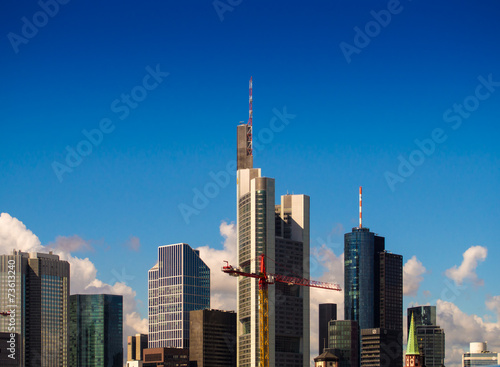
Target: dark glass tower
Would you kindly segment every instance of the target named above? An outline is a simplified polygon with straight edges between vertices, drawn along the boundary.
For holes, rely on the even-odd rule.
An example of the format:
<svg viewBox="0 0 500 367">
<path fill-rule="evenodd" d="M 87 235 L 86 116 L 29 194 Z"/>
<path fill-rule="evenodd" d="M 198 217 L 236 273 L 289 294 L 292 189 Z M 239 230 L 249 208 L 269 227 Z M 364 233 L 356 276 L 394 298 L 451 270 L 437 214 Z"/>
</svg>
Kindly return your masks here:
<svg viewBox="0 0 500 367">
<path fill-rule="evenodd" d="M 344 239 L 344 248 L 345 264 L 344 268 L 345 282 L 344 299 L 345 319 L 358 321 L 359 329 L 363 329 L 377 327 L 376 323 L 380 310 L 380 306 L 378 302 L 378 293 L 376 287 L 376 277 L 380 264 L 379 253 L 383 251 L 385 246 L 385 238 L 370 232 L 368 228 L 353 228 L 351 233 L 346 233 Z"/>
<path fill-rule="evenodd" d="M 83 295 L 70 295 L 70 353 L 69 366 L 94 367 L 98 366 L 107 367 L 123 367 L 123 296 L 119 295 L 100 294 L 96 295 L 88 294 Z"/>
<path fill-rule="evenodd" d="M 325 304 L 319 304 L 319 323 L 318 327 L 319 333 L 319 354 L 323 353 L 323 349 L 328 347 L 328 325 L 331 320 L 337 320 L 337 304 L 331 303 Z"/>
</svg>

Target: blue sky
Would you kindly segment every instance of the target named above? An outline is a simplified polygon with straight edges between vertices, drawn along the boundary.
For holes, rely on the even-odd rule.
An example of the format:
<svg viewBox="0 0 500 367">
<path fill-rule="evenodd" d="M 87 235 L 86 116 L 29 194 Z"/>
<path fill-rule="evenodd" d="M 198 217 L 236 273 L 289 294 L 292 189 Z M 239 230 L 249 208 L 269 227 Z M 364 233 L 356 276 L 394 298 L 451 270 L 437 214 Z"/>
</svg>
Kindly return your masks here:
<svg viewBox="0 0 500 367">
<path fill-rule="evenodd" d="M 343 244 L 343 234 L 357 223 L 357 189 L 364 186 L 364 224 L 386 238 L 386 248 L 409 259 L 415 255 L 427 270 L 416 297 L 405 297 L 405 304 L 432 301 L 441 295 L 446 270 L 462 263 L 462 254 L 473 245 L 488 248 L 487 258 L 475 269 L 484 286 L 469 284 L 453 302 L 464 312 L 497 319 L 495 313 L 484 305 L 486 298 L 500 294 L 496 265 L 500 257 L 496 221 L 499 216 L 499 143 L 500 100 L 499 5 L 497 1 L 458 2 L 391 1 L 309 2 L 219 1 L 229 9 L 219 15 L 212 1 L 169 2 L 151 1 L 145 4 L 129 1 L 85 2 L 73 0 L 61 5 L 44 19 L 39 3 L 7 0 L 0 5 L 1 102 L 0 169 L 0 209 L 23 222 L 45 244 L 54 242 L 57 236 L 78 236 L 91 243 L 94 250 L 81 253 L 95 264 L 100 279 L 110 283 L 124 267 L 132 279 L 127 281 L 146 305 L 147 271 L 154 264 L 158 245 L 181 242 L 222 249 L 221 222 L 235 221 L 235 178 L 186 223 L 178 208 L 180 204 L 192 205 L 193 189 L 203 190 L 212 180 L 210 173 L 223 172 L 235 156 L 236 124 L 248 120 L 248 78 L 254 79 L 254 132 L 269 128 L 276 110 L 295 115 L 282 131 L 275 132 L 253 161 L 268 176 L 276 178 L 276 193 L 303 193 L 311 196 L 311 246 L 317 246 L 332 233 L 330 243 Z M 59 180 L 53 169 L 54 161 L 66 165 L 67 146 L 74 150 L 87 137 L 81 132 L 98 128 L 104 118 L 114 126 L 79 164 Z M 126 105 L 120 98 L 142 84 L 149 67 L 167 74 L 125 116 L 111 108 Z M 415 140 L 431 139 L 436 128 L 447 140 L 435 144 L 433 153 L 421 154 Z M 347 59 L 339 46 L 343 43 L 356 47 L 356 28 L 372 34 Z M 409 161 L 411 154 L 420 163 L 407 178 L 398 173 L 401 157 Z M 36 34 L 23 35 L 24 17 L 36 26 Z M 132 236 L 140 239 L 140 251 L 132 251 L 125 246 Z M 388 172 L 401 176 L 404 181 L 388 185 Z M 494 81 L 476 95 L 481 78 Z M 374 25 L 374 12 L 387 21 L 386 26 Z M 331 246 L 338 257 L 344 246 Z M 461 112 L 453 112 L 455 106 L 466 103 Z M 318 269 L 314 275 L 320 277 L 325 269 Z M 145 317 L 147 308 L 138 306 Z"/>
</svg>

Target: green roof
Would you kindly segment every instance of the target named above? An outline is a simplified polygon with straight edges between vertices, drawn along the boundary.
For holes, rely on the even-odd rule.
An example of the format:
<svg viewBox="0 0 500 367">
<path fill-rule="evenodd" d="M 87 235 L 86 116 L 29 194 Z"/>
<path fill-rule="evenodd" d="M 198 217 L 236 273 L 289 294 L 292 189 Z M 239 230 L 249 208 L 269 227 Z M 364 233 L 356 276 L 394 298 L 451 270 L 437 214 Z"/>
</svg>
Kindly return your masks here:
<svg viewBox="0 0 500 367">
<path fill-rule="evenodd" d="M 407 349 L 406 354 L 409 355 L 420 355 L 419 351 L 417 339 L 415 329 L 414 316 L 412 312 L 412 314 L 410 328 L 409 334 L 408 337 Z"/>
</svg>

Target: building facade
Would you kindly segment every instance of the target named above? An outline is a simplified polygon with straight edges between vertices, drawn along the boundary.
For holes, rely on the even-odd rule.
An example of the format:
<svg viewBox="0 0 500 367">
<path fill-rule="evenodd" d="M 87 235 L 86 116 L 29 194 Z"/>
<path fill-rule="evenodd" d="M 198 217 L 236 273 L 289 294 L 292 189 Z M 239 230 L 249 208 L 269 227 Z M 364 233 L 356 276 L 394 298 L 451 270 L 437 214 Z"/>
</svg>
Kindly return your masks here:
<svg viewBox="0 0 500 367">
<path fill-rule="evenodd" d="M 359 366 L 360 344 L 359 333 L 359 329 L 357 321 L 351 320 L 339 320 L 335 321 L 330 321 L 328 331 L 328 348 L 327 350 L 339 358 L 339 367 L 352 367 Z"/>
<path fill-rule="evenodd" d="M 422 352 L 423 361 L 426 367 L 439 367 L 444 366 L 445 352 L 445 332 L 436 323 L 436 306 L 420 306 L 416 307 L 412 307 L 407 309 L 407 322 L 410 323 L 412 317 L 414 317 L 417 341 L 419 348 Z"/>
<path fill-rule="evenodd" d="M 148 348 L 148 334 L 137 334 L 134 336 L 127 336 L 127 361 L 142 361 L 143 357 L 143 350 Z"/>
<path fill-rule="evenodd" d="M 15 348 L 22 366 L 68 366 L 68 314 L 70 283 L 70 264 L 66 261 L 61 261 L 58 255 L 41 253 L 25 253 L 18 251 L 14 251 L 9 255 L 0 255 L 0 311 L 9 313 L 7 317 L 0 315 L 0 332 L 13 332 L 19 334 L 19 345 Z"/>
<path fill-rule="evenodd" d="M 232 367 L 236 367 L 236 313 L 232 311 L 210 310 L 206 309 L 204 310 L 191 311 L 190 316 L 190 339 L 189 358 L 190 362 L 195 362 L 197 367 L 217 367 L 221 366 Z"/>
<path fill-rule="evenodd" d="M 70 296 L 70 341 L 69 366 L 82 367 L 123 367 L 123 296 L 119 295 L 101 294 L 78 294 Z"/>
<path fill-rule="evenodd" d="M 337 320 L 337 304 L 331 303 L 324 304 L 319 304 L 319 313 L 318 330 L 319 340 L 318 351 L 322 355 L 323 349 L 328 348 L 328 328 L 329 322 L 333 320 Z"/>
<path fill-rule="evenodd" d="M 190 311 L 210 308 L 210 269 L 199 256 L 199 251 L 192 249 L 188 244 L 180 243 L 171 245 L 159 246 L 158 251 L 158 262 L 148 273 L 148 319 L 149 323 L 148 344 L 149 348 L 189 348 L 189 315 Z"/>
<path fill-rule="evenodd" d="M 402 361 L 402 347 L 401 332 L 396 330 L 377 328 L 372 329 L 365 329 L 361 330 L 361 367 L 401 367 Z"/>
<path fill-rule="evenodd" d="M 189 350 L 180 348 L 149 348 L 144 350 L 144 360 L 142 366 L 145 367 L 189 367 Z"/>
<path fill-rule="evenodd" d="M 470 352 L 463 354 L 462 359 L 462 367 L 467 367 L 490 366 L 496 366 L 500 365 L 500 353 L 492 352 L 488 350 L 486 342 L 474 342 L 470 344 Z"/>
<path fill-rule="evenodd" d="M 380 267 L 380 253 L 385 249 L 385 239 L 370 232 L 368 228 L 353 228 L 351 232 L 344 235 L 344 254 L 345 258 L 344 275 L 345 279 L 344 302 L 345 319 L 358 321 L 359 329 L 366 329 L 378 327 L 377 320 L 380 310 L 380 304 L 378 301 L 378 290 L 376 286 L 376 273 Z"/>
</svg>

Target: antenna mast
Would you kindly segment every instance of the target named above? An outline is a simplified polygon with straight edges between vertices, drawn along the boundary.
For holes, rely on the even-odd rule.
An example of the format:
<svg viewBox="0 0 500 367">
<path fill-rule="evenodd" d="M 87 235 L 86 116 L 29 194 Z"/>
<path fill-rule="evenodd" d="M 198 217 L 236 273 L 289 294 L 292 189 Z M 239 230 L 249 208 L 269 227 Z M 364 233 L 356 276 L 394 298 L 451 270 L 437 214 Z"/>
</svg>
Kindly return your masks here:
<svg viewBox="0 0 500 367">
<path fill-rule="evenodd" d="M 249 83 L 249 119 L 247 125 L 247 156 L 252 156 L 253 154 L 252 141 L 252 135 L 253 113 L 253 109 L 252 88 L 252 78 L 251 76 Z"/>
<path fill-rule="evenodd" d="M 359 228 L 362 228 L 362 188 L 360 185 L 359 190 Z"/>
</svg>

